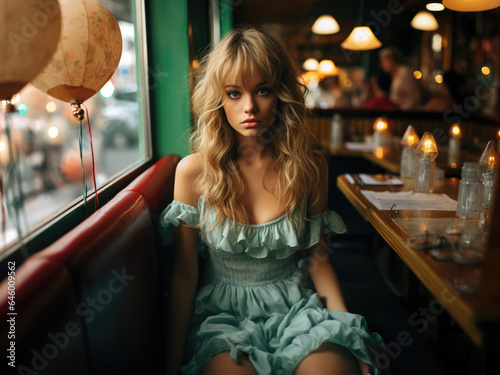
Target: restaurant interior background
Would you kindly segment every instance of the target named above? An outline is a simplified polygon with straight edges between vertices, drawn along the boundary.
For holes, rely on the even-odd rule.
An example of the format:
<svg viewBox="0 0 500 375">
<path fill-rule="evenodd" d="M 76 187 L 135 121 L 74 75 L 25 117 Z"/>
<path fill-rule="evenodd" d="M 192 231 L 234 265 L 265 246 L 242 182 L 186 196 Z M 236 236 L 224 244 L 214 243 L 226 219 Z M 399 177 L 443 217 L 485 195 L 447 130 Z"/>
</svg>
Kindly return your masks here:
<svg viewBox="0 0 500 375">
<path fill-rule="evenodd" d="M 488 93 L 465 105 L 465 112 L 486 115 L 497 115 L 499 111 L 497 76 L 500 72 L 500 10 L 496 9 L 480 12 L 458 12 L 447 9 L 431 12 L 437 21 L 438 29 L 429 31 L 412 28 L 411 21 L 419 11 L 427 11 L 426 5 L 432 1 L 416 0 L 393 0 L 389 1 L 375 0 L 350 1 L 346 0 L 325 1 L 319 0 L 282 0 L 274 1 L 258 0 L 248 1 L 232 0 L 235 23 L 261 25 L 264 29 L 281 35 L 300 65 L 310 58 L 318 60 L 332 60 L 338 69 L 338 82 L 345 95 L 345 100 L 336 105 L 334 100 L 318 100 L 311 106 L 323 108 L 345 106 L 361 107 L 366 81 L 380 69 L 378 55 L 379 49 L 368 51 L 351 51 L 341 48 L 341 44 L 357 25 L 368 25 L 384 47 L 396 47 L 402 52 L 404 63 L 414 70 L 423 94 L 422 104 L 438 93 L 444 71 L 453 70 L 466 78 L 466 89 L 470 95 L 475 96 L 477 87 L 481 86 L 481 94 Z M 329 14 L 335 18 L 339 26 L 339 32 L 329 35 L 317 35 L 310 30 L 314 22 L 322 14 Z M 332 83 L 326 83 L 322 89 L 331 89 Z"/>
<path fill-rule="evenodd" d="M 380 116 L 387 117 L 393 138 L 392 145 L 400 150 L 400 139 L 408 126 L 412 125 L 421 137 L 426 130 L 432 133 L 441 151 L 440 160 L 446 159 L 452 126 L 458 123 L 461 128 L 461 152 L 478 161 L 488 141 L 499 142 L 500 118 L 498 79 L 500 72 L 500 8 L 479 12 L 458 12 L 447 9 L 432 12 L 439 26 L 434 30 L 419 30 L 410 25 L 417 13 L 426 9 L 427 1 L 418 0 L 398 1 L 365 0 L 363 10 L 360 15 L 360 2 L 339 0 L 335 1 L 308 0 L 274 1 L 232 1 L 235 24 L 259 25 L 265 30 L 280 35 L 301 66 L 309 89 L 307 103 L 313 110 L 312 126 L 321 149 L 329 161 L 329 206 L 343 217 L 350 232 L 333 244 L 334 263 L 344 284 L 347 279 L 346 298 L 372 319 L 388 313 L 385 319 L 396 327 L 401 320 L 414 326 L 415 312 L 433 301 L 433 297 L 395 253 L 362 217 L 339 189 L 337 178 L 345 174 L 376 173 L 388 173 L 386 169 L 338 149 L 332 149 L 334 115 L 341 115 L 344 142 L 373 142 L 375 120 Z M 421 106 L 406 111 L 400 110 L 391 111 L 363 108 L 369 79 L 380 72 L 379 48 L 366 51 L 350 51 L 340 47 L 353 29 L 361 24 L 368 25 L 384 47 L 395 47 L 401 51 L 404 64 L 410 67 L 422 93 Z M 410 351 L 404 351 L 398 362 L 412 367 L 416 373 L 474 374 L 485 364 L 484 359 L 454 322 L 445 314 L 441 314 L 422 335 L 416 334 Z M 443 74 L 452 70 L 464 77 L 462 101 L 447 110 L 429 111 L 424 109 L 424 103 L 441 94 Z M 352 295 L 357 289 L 351 285 L 356 276 L 364 280 L 374 273 L 369 261 L 374 261 L 390 290 L 403 303 L 406 312 L 401 314 L 391 298 L 381 291 L 385 289 L 381 284 L 373 283 L 373 296 L 359 303 Z M 316 19 L 323 14 L 329 14 L 337 20 L 340 31 L 330 35 L 318 35 L 310 30 Z M 310 57 L 318 61 L 331 60 L 336 66 L 334 75 L 315 71 L 311 74 L 303 64 Z M 458 184 L 462 165 L 452 161 L 445 170 L 446 176 L 455 178 Z M 380 309 L 366 308 L 380 303 L 386 306 Z M 199 58 L 194 42 L 193 59 Z M 400 368 L 395 372 L 403 374 L 409 369 Z M 386 159 L 386 155 L 375 155 L 374 158 Z"/>
<path fill-rule="evenodd" d="M 464 374 L 481 359 L 460 327 L 442 310 L 427 320 L 421 311 L 437 301 L 419 282 L 407 267 L 337 188 L 337 176 L 349 173 L 388 173 L 385 169 L 365 158 L 340 154 L 330 148 L 332 122 L 335 114 L 341 115 L 344 140 L 362 142 L 372 139 L 374 122 L 381 114 L 389 118 L 393 145 L 399 149 L 399 139 L 410 123 L 421 137 L 424 131 L 431 131 L 439 144 L 446 149 L 451 126 L 458 121 L 462 127 L 462 150 L 471 152 L 478 159 L 488 139 L 498 140 L 500 106 L 497 77 L 500 73 L 500 8 L 482 12 L 461 13 L 446 9 L 433 13 L 439 27 L 433 31 L 417 30 L 411 26 L 411 21 L 418 12 L 426 9 L 427 1 L 417 0 L 219 0 L 191 0 L 156 3 L 143 0 L 100 0 L 117 18 L 122 34 L 122 58 L 113 79 L 100 92 L 87 102 L 92 128 L 96 173 L 90 169 L 89 133 L 84 130 L 83 154 L 78 155 L 79 138 L 77 126 L 68 105 L 45 95 L 29 84 L 12 101 L 18 111 L 11 116 L 13 131 L 11 142 L 6 142 L 5 124 L 0 116 L 0 167 L 5 178 L 10 155 L 8 145 L 14 143 L 19 151 L 16 156 L 19 176 L 10 180 L 21 192 L 23 203 L 17 220 L 11 220 L 16 210 L 7 207 L 8 214 L 0 238 L 0 257 L 24 257 L 23 249 L 41 250 L 50 239 L 42 238 L 45 224 L 53 236 L 70 225 L 64 221 L 59 227 L 50 223 L 66 214 L 82 216 L 82 174 L 81 159 L 85 159 L 85 171 L 91 192 L 91 181 L 94 177 L 101 193 L 114 183 L 118 191 L 121 177 L 157 156 L 151 146 L 151 130 L 166 137 L 157 137 L 171 153 L 173 144 L 182 142 L 174 135 L 174 127 L 189 126 L 189 121 L 163 121 L 158 113 L 174 112 L 170 97 L 161 93 L 189 97 L 189 88 L 170 80 L 179 76 L 156 64 L 159 58 L 148 65 L 143 56 L 170 55 L 174 65 L 179 66 L 176 46 L 169 38 L 183 44 L 186 30 L 189 38 L 190 70 L 194 70 L 216 34 L 214 4 L 219 4 L 220 21 L 231 19 L 234 25 L 245 24 L 257 25 L 281 36 L 301 67 L 307 59 L 330 60 L 336 65 L 336 74 L 304 72 L 310 92 L 306 102 L 313 110 L 312 125 L 320 148 L 329 160 L 329 204 L 346 222 L 350 232 L 332 243 L 336 267 L 345 287 L 347 298 L 367 313 L 368 321 L 380 320 L 396 340 L 403 324 L 419 329 L 422 319 L 430 328 L 413 335 L 411 346 L 394 354 L 398 363 L 414 374 Z M 423 93 L 422 104 L 439 93 L 443 73 L 451 69 L 464 76 L 467 95 L 451 112 L 429 112 L 419 108 L 409 111 L 363 110 L 367 81 L 380 70 L 379 48 L 367 51 L 351 51 L 340 47 L 357 24 L 369 25 L 384 47 L 393 46 L 401 50 L 405 64 L 411 68 Z M 157 6 L 163 10 L 174 6 L 187 7 L 188 27 L 177 33 L 163 33 L 163 14 L 151 16 Z M 314 21 L 324 13 L 334 16 L 339 25 L 339 32 L 329 35 L 319 35 L 310 31 Z M 402 290 L 409 285 L 418 292 L 405 311 L 401 306 Z M 459 176 L 461 164 L 446 171 L 447 176 Z M 134 3 L 145 7 L 148 18 L 133 9 Z M 147 25 L 145 21 L 156 21 L 157 26 L 146 35 Z M 189 117 L 189 109 L 180 105 L 175 109 Z M 335 90 L 342 93 L 342 102 L 331 93 Z M 397 341 L 389 341 L 390 348 L 397 349 Z M 148 109 L 157 107 L 150 118 Z M 168 145 L 164 138 L 174 139 Z M 150 102 L 148 94 L 157 99 Z M 416 320 L 408 320 L 417 313 Z"/>
</svg>

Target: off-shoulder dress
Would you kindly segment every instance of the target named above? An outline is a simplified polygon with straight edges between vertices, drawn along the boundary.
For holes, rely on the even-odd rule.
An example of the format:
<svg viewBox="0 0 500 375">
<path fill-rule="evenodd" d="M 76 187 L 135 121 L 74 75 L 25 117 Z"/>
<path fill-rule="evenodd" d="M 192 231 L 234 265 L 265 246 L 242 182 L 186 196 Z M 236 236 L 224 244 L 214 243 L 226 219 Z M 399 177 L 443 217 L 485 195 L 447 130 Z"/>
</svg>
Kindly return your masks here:
<svg viewBox="0 0 500 375">
<path fill-rule="evenodd" d="M 247 354 L 250 361 L 259 374 L 291 374 L 305 356 L 325 342 L 331 342 L 347 347 L 354 356 L 373 366 L 376 362 L 366 345 L 379 351 L 383 342 L 379 334 L 369 332 L 365 319 L 359 315 L 342 311 L 330 311 L 325 308 L 314 290 L 308 274 L 304 250 L 318 243 L 322 235 L 345 232 L 346 228 L 340 216 L 331 210 L 310 217 L 305 222 L 305 229 L 298 236 L 286 214 L 268 223 L 244 226 L 237 222 L 235 230 L 231 230 L 231 221 L 227 219 L 213 230 L 203 234 L 205 230 L 212 227 L 216 220 L 215 210 L 208 208 L 202 196 L 197 208 L 174 200 L 163 212 L 160 218 L 160 228 L 166 242 L 170 240 L 171 225 L 178 226 L 182 221 L 190 225 L 197 225 L 209 209 L 208 220 L 200 230 L 202 240 L 207 246 L 207 267 L 196 295 L 192 323 L 187 350 L 187 363 L 182 367 L 183 374 L 199 374 L 212 357 L 222 352 L 228 352 L 235 361 L 243 354 Z M 314 258 L 306 261 L 314 262 Z"/>
</svg>

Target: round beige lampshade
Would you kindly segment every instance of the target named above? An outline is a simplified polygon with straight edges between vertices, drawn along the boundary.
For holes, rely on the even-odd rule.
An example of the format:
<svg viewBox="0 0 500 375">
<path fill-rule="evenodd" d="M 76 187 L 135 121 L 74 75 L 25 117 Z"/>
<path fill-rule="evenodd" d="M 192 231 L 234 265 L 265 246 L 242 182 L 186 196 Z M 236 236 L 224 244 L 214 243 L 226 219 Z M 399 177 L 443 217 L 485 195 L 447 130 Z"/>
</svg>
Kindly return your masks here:
<svg viewBox="0 0 500 375">
<path fill-rule="evenodd" d="M 50 60 L 56 49 L 61 29 L 61 16 L 59 2 L 55 0 L 51 1 L 27 0 L 18 1 L 6 0 L 0 0 L 0 100 L 9 100 L 29 82 L 38 75 Z"/>
<path fill-rule="evenodd" d="M 96 0 L 74 0 L 61 3 L 62 26 L 61 37 L 55 53 L 51 61 L 32 83 L 37 88 L 53 97 L 68 102 L 75 100 L 83 102 L 97 93 L 112 76 L 118 67 L 122 51 L 122 39 L 119 25 L 110 11 Z"/>
</svg>

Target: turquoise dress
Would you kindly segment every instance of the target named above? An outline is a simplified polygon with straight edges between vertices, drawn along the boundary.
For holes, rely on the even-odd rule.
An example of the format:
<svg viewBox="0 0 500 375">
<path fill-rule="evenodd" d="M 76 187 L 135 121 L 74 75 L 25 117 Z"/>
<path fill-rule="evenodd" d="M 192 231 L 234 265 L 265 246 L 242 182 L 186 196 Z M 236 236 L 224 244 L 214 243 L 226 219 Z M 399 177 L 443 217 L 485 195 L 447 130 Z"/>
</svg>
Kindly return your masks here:
<svg viewBox="0 0 500 375">
<path fill-rule="evenodd" d="M 236 230 L 231 230 L 231 223 L 228 219 L 213 230 L 201 235 L 201 239 L 207 246 L 207 268 L 195 298 L 194 312 L 187 350 L 187 364 L 182 368 L 183 374 L 199 374 L 212 357 L 227 351 L 236 362 L 242 354 L 246 354 L 259 375 L 270 375 L 291 374 L 306 355 L 327 341 L 345 346 L 358 358 L 372 366 L 376 363 L 365 345 L 380 351 L 384 343 L 378 334 L 369 332 L 365 319 L 359 315 L 341 311 L 330 311 L 325 308 L 312 287 L 305 264 L 304 250 L 319 242 L 323 234 L 346 232 L 345 226 L 339 215 L 331 210 L 308 218 L 304 232 L 298 237 L 285 215 L 268 223 L 247 226 L 237 223 Z M 198 224 L 208 208 L 209 219 L 200 232 L 212 227 L 216 220 L 215 211 L 207 207 L 202 196 L 198 208 L 174 201 L 161 213 L 160 224 L 164 237 L 168 239 L 171 225 L 178 226 L 181 220 L 190 225 Z"/>
</svg>

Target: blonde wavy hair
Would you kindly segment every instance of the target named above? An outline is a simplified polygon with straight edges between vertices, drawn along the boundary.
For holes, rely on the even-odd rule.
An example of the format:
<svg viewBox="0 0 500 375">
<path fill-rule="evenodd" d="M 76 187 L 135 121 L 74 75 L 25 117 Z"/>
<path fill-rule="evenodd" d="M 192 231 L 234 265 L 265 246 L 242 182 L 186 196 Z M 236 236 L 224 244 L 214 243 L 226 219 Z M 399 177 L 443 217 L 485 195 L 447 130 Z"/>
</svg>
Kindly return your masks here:
<svg viewBox="0 0 500 375">
<path fill-rule="evenodd" d="M 229 78 L 257 69 L 278 98 L 277 112 L 273 123 L 267 131 L 261 135 L 261 141 L 276 162 L 278 178 L 274 193 L 284 207 L 288 218 L 299 232 L 303 229 L 303 219 L 309 214 L 308 207 L 316 201 L 313 192 L 317 191 L 319 182 L 319 169 L 318 160 L 312 148 L 312 136 L 309 126 L 310 115 L 305 105 L 305 96 L 307 89 L 300 80 L 300 71 L 282 43 L 273 37 L 255 28 L 239 28 L 231 31 L 223 39 L 203 60 L 195 81 L 192 104 L 195 121 L 195 130 L 191 137 L 192 151 L 200 153 L 202 162 L 202 172 L 196 182 L 197 189 L 204 197 L 207 204 L 215 209 L 218 220 L 210 230 L 214 228 L 227 217 L 232 220 L 233 229 L 238 217 L 243 224 L 249 223 L 248 215 L 240 198 L 244 191 L 244 185 L 238 170 L 238 157 L 245 151 L 238 148 L 235 133 L 227 121 L 223 107 L 225 96 L 224 83 Z M 206 223 L 207 217 L 200 224 Z"/>
</svg>

